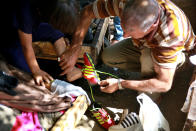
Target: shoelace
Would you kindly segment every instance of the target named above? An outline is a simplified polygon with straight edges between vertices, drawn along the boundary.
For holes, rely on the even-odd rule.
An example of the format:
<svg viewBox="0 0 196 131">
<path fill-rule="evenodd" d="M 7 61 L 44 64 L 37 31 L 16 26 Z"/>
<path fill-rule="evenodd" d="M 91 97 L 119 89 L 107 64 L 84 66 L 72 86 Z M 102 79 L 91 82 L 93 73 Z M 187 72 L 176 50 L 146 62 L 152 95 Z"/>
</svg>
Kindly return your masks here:
<svg viewBox="0 0 196 131">
<path fill-rule="evenodd" d="M 117 79 L 118 79 L 118 77 L 112 74 L 104 72 L 102 72 L 98 70 L 93 69 L 92 71 L 92 68 L 85 68 L 81 71 L 83 72 L 84 70 L 84 72 L 87 76 L 89 72 L 95 72 L 104 74 L 109 75 L 112 77 L 113 77 Z M 90 88 L 91 96 L 93 101 L 95 102 L 94 96 L 93 93 L 91 85 L 88 83 L 88 84 Z M 90 75 L 92 75 L 91 73 Z M 86 67 L 87 67 L 87 66 L 86 65 Z M 88 79 L 88 76 L 87 77 Z"/>
<path fill-rule="evenodd" d="M 100 124 L 104 124 L 105 123 L 101 115 L 101 113 L 97 112 L 92 114 L 94 115 L 93 116 L 97 119 Z M 94 109 L 90 110 L 91 112 L 94 111 L 101 109 L 99 108 L 92 108 Z"/>
<path fill-rule="evenodd" d="M 100 71 L 95 69 L 94 63 L 93 62 L 90 56 L 89 55 L 88 53 L 87 55 L 88 59 L 90 62 L 92 66 L 84 65 L 81 70 L 83 74 L 86 78 L 90 78 L 94 77 L 95 79 L 96 75 L 99 81 L 100 79 L 99 74 L 97 73 L 108 75 L 114 78 L 118 79 L 119 77 L 116 76 L 110 73 Z M 93 101 L 95 102 L 95 101 L 91 85 L 88 83 L 90 88 L 91 96 Z"/>
<path fill-rule="evenodd" d="M 97 73 L 105 74 L 118 79 L 118 77 L 110 73 L 100 71 L 95 69 L 94 63 L 92 61 L 91 57 L 87 54 L 88 59 L 90 62 L 91 66 L 85 65 L 83 66 L 81 70 L 83 74 L 84 77 L 89 78 L 98 78 L 96 79 L 100 80 L 99 74 Z M 109 122 L 111 120 L 110 115 L 106 114 L 108 113 L 103 110 L 105 109 L 99 108 L 94 108 L 90 110 L 95 118 L 96 118 L 98 122 L 102 125 Z M 93 101 L 94 102 L 95 102 L 95 98 L 94 97 L 92 88 L 90 84 L 89 85 L 89 81 L 88 84 L 90 89 L 91 97 Z"/>
<path fill-rule="evenodd" d="M 95 70 L 93 66 L 84 65 L 84 66 L 81 71 L 82 71 L 84 76 L 88 78 L 93 78 L 91 77 L 95 78 L 96 76 L 94 75 L 97 75 L 98 79 L 100 80 L 99 76 L 97 72 L 97 70 Z"/>
</svg>

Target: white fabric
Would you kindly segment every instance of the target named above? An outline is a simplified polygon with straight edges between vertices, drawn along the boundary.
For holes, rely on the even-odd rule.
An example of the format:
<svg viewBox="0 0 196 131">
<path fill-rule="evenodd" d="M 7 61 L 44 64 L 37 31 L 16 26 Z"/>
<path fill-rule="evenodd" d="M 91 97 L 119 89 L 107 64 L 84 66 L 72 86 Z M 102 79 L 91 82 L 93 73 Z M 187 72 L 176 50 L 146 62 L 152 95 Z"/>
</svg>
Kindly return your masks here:
<svg viewBox="0 0 196 131">
<path fill-rule="evenodd" d="M 91 103 L 91 102 L 87 94 L 81 87 L 73 85 L 73 84 L 63 81 L 56 79 L 56 81 L 55 79 L 53 83 L 52 81 L 51 87 L 51 91 L 55 94 L 59 95 L 59 97 L 64 97 L 66 96 L 71 98 L 71 96 L 76 96 L 85 95 L 88 101 L 89 106 Z"/>
<path fill-rule="evenodd" d="M 189 58 L 190 62 L 194 65 L 196 65 L 196 55 L 191 56 Z"/>
</svg>

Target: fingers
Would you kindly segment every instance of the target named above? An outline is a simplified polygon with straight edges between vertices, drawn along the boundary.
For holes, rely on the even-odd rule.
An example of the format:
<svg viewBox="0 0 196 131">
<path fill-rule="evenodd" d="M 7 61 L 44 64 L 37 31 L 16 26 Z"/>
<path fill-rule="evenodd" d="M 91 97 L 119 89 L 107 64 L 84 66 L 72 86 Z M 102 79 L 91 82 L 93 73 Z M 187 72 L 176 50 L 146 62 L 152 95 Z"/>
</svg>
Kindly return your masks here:
<svg viewBox="0 0 196 131">
<path fill-rule="evenodd" d="M 107 93 L 107 89 L 109 85 L 108 81 L 106 80 L 104 80 L 100 82 L 100 90 L 103 92 Z"/>
<path fill-rule="evenodd" d="M 74 63 L 73 65 L 64 61 L 62 62 L 58 65 L 62 68 L 60 69 L 64 71 L 59 75 L 61 76 L 67 74 L 67 73 L 72 71 L 74 67 Z"/>
<path fill-rule="evenodd" d="M 61 76 L 62 76 L 72 71 L 73 69 L 73 67 L 69 67 L 65 69 L 60 75 Z"/>
<path fill-rule="evenodd" d="M 38 85 L 44 85 L 43 81 L 42 76 L 37 76 L 33 79 L 35 79 L 35 83 Z"/>
<path fill-rule="evenodd" d="M 53 79 L 49 74 L 47 74 L 43 76 L 42 79 L 43 81 L 49 84 Z"/>
<path fill-rule="evenodd" d="M 54 80 L 52 76 L 50 76 L 47 72 L 46 74 L 47 79 L 48 77 L 49 82 Z"/>
<path fill-rule="evenodd" d="M 64 53 L 59 57 L 58 62 L 62 63 L 61 62 L 65 61 L 65 57 L 64 59 L 65 55 Z"/>
<path fill-rule="evenodd" d="M 64 71 L 59 75 L 62 76 L 68 73 L 70 69 L 70 67 L 67 62 L 68 61 L 64 61 L 64 60 L 65 59 L 61 59 L 59 65 L 61 67 L 61 71 L 62 70 Z M 60 57 L 62 58 L 62 56 Z"/>
<path fill-rule="evenodd" d="M 69 66 L 67 62 L 62 62 L 58 65 L 60 66 L 62 70 L 64 70 L 69 67 Z"/>
<path fill-rule="evenodd" d="M 118 91 L 117 79 L 111 78 L 104 80 L 100 82 L 100 90 L 103 92 L 108 93 L 112 93 L 116 91 L 117 89 Z"/>
<path fill-rule="evenodd" d="M 68 51 L 65 55 L 65 53 L 60 56 L 59 66 L 62 68 L 60 69 L 64 71 L 59 75 L 61 76 L 66 74 L 72 71 L 74 67 L 77 60 L 77 57 L 73 57 L 71 53 L 70 56 Z"/>
<path fill-rule="evenodd" d="M 115 87 L 110 86 L 106 86 L 104 87 L 100 87 L 100 90 L 103 92 L 108 93 L 112 93 L 116 91 L 118 89 Z"/>
<path fill-rule="evenodd" d="M 109 84 L 107 80 L 102 80 L 99 85 L 103 87 L 108 86 L 106 85 L 110 85 Z"/>
<path fill-rule="evenodd" d="M 44 86 L 45 88 L 45 83 L 49 84 L 53 79 L 49 74 L 45 73 L 44 75 L 36 76 L 35 78 L 35 82 L 37 85 Z"/>
</svg>

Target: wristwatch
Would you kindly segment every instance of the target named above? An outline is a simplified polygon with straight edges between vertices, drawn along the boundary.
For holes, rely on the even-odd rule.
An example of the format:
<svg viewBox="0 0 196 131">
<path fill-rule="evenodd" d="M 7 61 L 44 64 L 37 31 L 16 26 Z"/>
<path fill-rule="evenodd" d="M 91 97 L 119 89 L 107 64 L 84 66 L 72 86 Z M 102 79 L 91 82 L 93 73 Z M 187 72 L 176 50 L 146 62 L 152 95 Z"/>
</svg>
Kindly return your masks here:
<svg viewBox="0 0 196 131">
<path fill-rule="evenodd" d="M 123 79 L 118 79 L 118 84 L 119 90 L 123 90 L 124 89 L 121 84 L 122 80 Z"/>
</svg>

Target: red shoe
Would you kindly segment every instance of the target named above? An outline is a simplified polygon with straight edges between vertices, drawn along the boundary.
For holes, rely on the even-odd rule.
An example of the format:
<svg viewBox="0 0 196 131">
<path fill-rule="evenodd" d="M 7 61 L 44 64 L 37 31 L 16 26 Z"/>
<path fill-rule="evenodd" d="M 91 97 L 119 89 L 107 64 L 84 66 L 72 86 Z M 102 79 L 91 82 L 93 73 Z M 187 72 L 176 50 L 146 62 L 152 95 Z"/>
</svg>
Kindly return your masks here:
<svg viewBox="0 0 196 131">
<path fill-rule="evenodd" d="M 104 110 L 102 106 L 97 103 L 92 103 L 91 109 L 90 110 L 93 115 L 93 117 L 95 117 L 97 121 L 98 121 L 100 125 L 106 129 L 107 129 L 111 126 L 115 125 L 115 123 L 108 113 L 107 113 L 105 109 Z"/>
<path fill-rule="evenodd" d="M 94 85 L 98 84 L 98 83 L 100 80 L 99 76 L 96 71 L 94 65 L 90 56 L 88 53 L 84 53 L 84 66 L 82 70 L 83 76 L 88 81 L 90 85 Z"/>
</svg>

